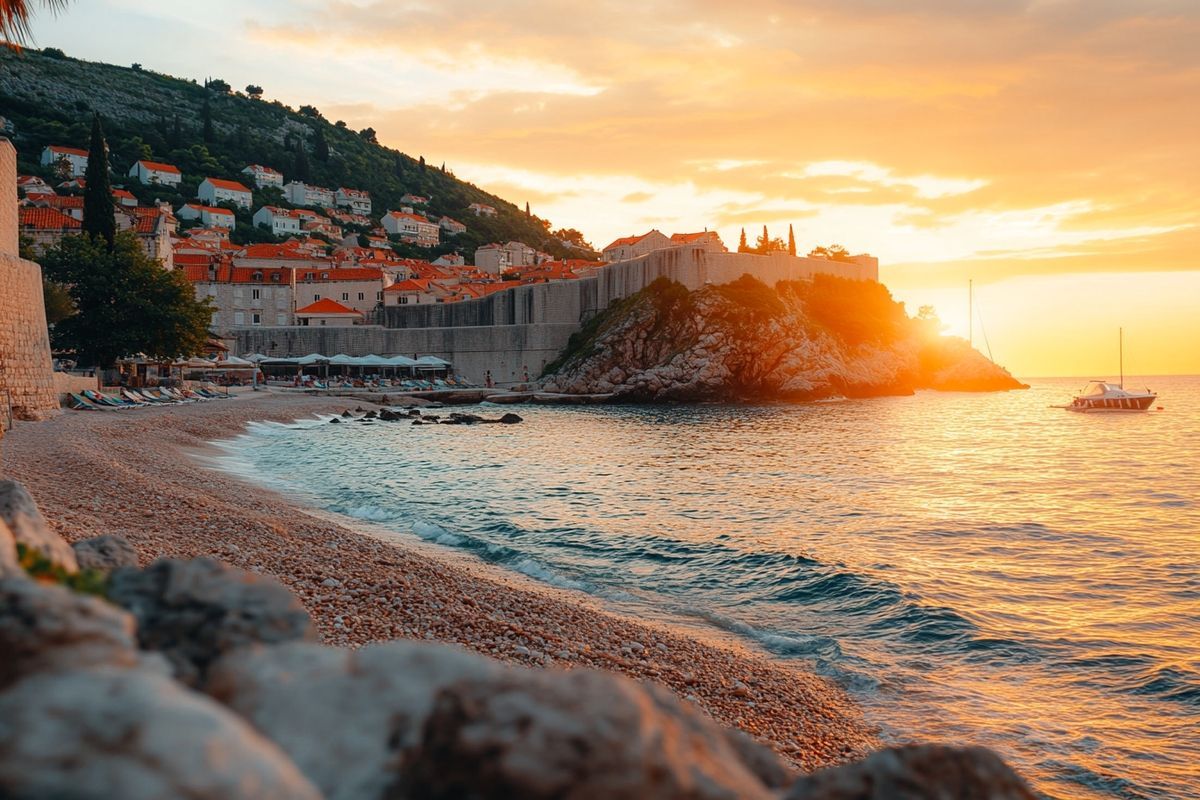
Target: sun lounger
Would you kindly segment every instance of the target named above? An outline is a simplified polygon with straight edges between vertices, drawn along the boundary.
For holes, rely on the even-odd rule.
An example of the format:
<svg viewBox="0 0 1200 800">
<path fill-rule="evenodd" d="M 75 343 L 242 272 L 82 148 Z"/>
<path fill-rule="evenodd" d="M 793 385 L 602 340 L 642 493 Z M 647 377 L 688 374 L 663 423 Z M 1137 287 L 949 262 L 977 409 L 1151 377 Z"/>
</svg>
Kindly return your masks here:
<svg viewBox="0 0 1200 800">
<path fill-rule="evenodd" d="M 70 397 L 73 403 L 73 408 L 77 410 L 92 410 L 115 411 L 118 409 L 110 406 L 98 404 L 93 402 L 80 394 L 70 393 Z"/>
</svg>

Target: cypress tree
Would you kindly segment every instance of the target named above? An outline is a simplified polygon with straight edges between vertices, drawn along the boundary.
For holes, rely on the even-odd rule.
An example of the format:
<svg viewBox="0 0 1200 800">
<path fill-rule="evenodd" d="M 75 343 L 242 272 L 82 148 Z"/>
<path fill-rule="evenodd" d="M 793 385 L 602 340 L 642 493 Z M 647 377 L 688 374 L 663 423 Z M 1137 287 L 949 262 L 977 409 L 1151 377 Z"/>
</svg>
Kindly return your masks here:
<svg viewBox="0 0 1200 800">
<path fill-rule="evenodd" d="M 173 126 L 169 138 L 169 144 L 172 149 L 176 149 L 182 147 L 182 135 L 181 124 L 178 115 L 176 114 L 173 119 Z"/>
<path fill-rule="evenodd" d="M 294 164 L 295 179 L 305 183 L 311 182 L 311 170 L 305 146 L 303 139 L 299 139 L 296 144 L 296 148 Z"/>
<path fill-rule="evenodd" d="M 531 211 L 529 202 L 527 201 L 525 205 L 525 214 L 528 219 L 531 215 Z"/>
<path fill-rule="evenodd" d="M 741 230 L 740 234 L 738 250 L 739 253 L 744 253 L 748 251 L 748 247 L 746 233 L 744 227 Z"/>
<path fill-rule="evenodd" d="M 212 119 L 210 103 L 206 93 L 202 107 L 201 115 L 203 126 L 202 136 L 205 143 L 209 143 L 213 142 L 215 137 Z"/>
<path fill-rule="evenodd" d="M 424 157 L 420 155 L 419 160 L 419 168 L 422 173 L 426 170 L 426 163 Z"/>
<path fill-rule="evenodd" d="M 314 130 L 315 134 L 314 145 L 314 154 L 317 160 L 323 163 L 327 162 L 329 158 L 329 149 L 327 141 L 321 127 L 317 126 Z"/>
<path fill-rule="evenodd" d="M 100 115 L 96 113 L 93 119 L 87 166 L 85 176 L 83 232 L 89 236 L 103 238 L 108 249 L 112 250 L 116 233 L 115 207 L 109 173 L 107 145 L 102 131 Z"/>
<path fill-rule="evenodd" d="M 759 253 L 766 254 L 770 251 L 770 239 L 766 224 L 765 226 L 764 224 Z"/>
<path fill-rule="evenodd" d="M 792 225 L 789 223 L 788 240 L 788 255 L 795 256 L 797 255 L 795 238 Z"/>
</svg>

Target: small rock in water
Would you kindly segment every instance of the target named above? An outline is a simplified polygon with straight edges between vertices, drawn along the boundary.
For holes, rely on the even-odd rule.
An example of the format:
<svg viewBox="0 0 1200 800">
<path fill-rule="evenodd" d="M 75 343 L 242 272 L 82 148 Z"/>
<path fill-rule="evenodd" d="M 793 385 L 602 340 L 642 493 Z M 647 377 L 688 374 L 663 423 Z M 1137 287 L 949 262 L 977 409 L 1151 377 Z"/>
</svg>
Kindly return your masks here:
<svg viewBox="0 0 1200 800">
<path fill-rule="evenodd" d="M 499 421 L 504 424 L 515 424 L 523 422 L 523 418 L 514 413 L 506 413 L 501 417 Z"/>
</svg>

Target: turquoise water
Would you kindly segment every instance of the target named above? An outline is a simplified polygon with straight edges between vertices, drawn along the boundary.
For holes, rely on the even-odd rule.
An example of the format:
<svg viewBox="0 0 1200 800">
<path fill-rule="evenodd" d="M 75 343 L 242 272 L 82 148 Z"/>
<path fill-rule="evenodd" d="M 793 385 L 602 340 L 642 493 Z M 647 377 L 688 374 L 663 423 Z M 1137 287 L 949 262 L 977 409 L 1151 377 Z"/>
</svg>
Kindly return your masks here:
<svg viewBox="0 0 1200 800">
<path fill-rule="evenodd" d="M 1140 415 L 1079 415 L 1047 407 L 1083 384 L 1077 380 L 1041 380 L 1030 391 L 987 395 L 922 393 L 917 396 L 790 406 L 520 407 L 526 423 L 516 426 L 413 426 L 406 423 L 253 425 L 245 436 L 226 444 L 225 467 L 293 493 L 318 507 L 420 536 L 554 585 L 591 594 L 614 607 L 720 639 L 734 637 L 778 660 L 805 663 L 844 685 L 891 740 L 928 739 L 995 747 L 1049 796 L 1061 798 L 1200 798 L 1200 378 L 1127 379 L 1160 391 L 1163 410 Z"/>
</svg>

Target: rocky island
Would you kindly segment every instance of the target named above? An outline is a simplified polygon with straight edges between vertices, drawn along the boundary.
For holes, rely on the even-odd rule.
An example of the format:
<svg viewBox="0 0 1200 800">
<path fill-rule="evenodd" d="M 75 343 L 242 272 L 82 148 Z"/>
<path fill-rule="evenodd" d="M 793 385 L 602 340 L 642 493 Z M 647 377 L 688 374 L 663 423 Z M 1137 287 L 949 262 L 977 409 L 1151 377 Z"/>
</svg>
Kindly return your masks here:
<svg viewBox="0 0 1200 800">
<path fill-rule="evenodd" d="M 546 368 L 543 390 L 575 395 L 611 394 L 614 400 L 628 402 L 736 402 L 813 400 L 834 396 L 857 397 L 912 394 L 915 390 L 990 391 L 1028 388 L 959 338 L 939 335 L 936 319 L 911 318 L 881 283 L 818 275 L 811 281 L 780 282 L 773 288 L 746 274 L 736 281 L 692 291 L 663 277 L 596 316 L 573 338 L 561 357 Z"/>
</svg>

